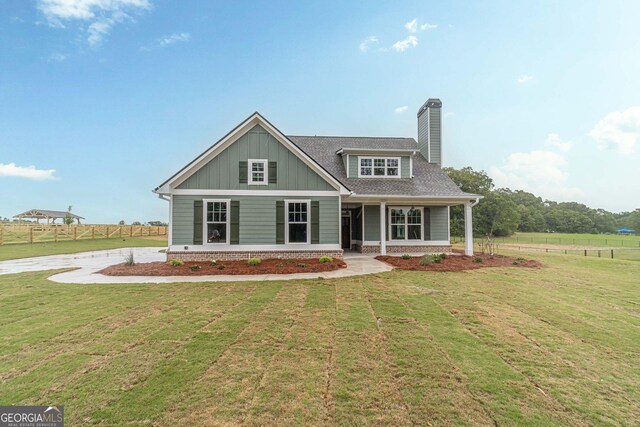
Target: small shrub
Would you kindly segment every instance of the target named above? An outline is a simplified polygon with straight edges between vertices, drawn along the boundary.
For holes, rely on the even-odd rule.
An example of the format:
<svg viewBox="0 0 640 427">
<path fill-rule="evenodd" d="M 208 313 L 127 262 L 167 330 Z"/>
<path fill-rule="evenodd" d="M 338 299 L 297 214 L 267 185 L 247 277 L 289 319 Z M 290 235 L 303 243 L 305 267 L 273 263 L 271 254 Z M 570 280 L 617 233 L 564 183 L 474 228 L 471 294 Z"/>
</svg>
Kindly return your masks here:
<svg viewBox="0 0 640 427">
<path fill-rule="evenodd" d="M 521 261 L 519 262 L 525 261 L 525 259 L 521 257 L 519 257 L 518 256 L 517 261 Z"/>
<path fill-rule="evenodd" d="M 123 263 L 127 266 L 135 266 L 135 261 L 133 251 L 130 251 L 128 255 L 125 258 L 125 262 Z"/>
<path fill-rule="evenodd" d="M 484 260 L 480 257 L 474 257 L 473 260 L 473 262 L 478 263 L 482 263 L 483 261 Z"/>
<path fill-rule="evenodd" d="M 441 253 L 440 255 L 442 259 L 444 259 L 448 258 L 449 255 L 446 253 Z"/>
<path fill-rule="evenodd" d="M 305 268 L 306 266 L 306 264 L 302 263 L 298 263 L 297 266 L 301 268 Z"/>
<path fill-rule="evenodd" d="M 293 264 L 296 262 L 293 260 L 288 260 L 287 259 L 286 264 Z"/>
<path fill-rule="evenodd" d="M 520 264 L 519 261 L 516 260 L 512 262 L 512 265 L 519 265 Z"/>
<path fill-rule="evenodd" d="M 322 263 L 326 263 L 333 262 L 333 258 L 328 256 L 322 256 L 319 258 L 319 262 Z"/>
<path fill-rule="evenodd" d="M 174 267 L 182 266 L 184 265 L 184 261 L 176 259 L 173 259 L 169 261 L 169 264 Z"/>
<path fill-rule="evenodd" d="M 192 271 L 196 271 L 200 269 L 202 267 L 198 265 L 191 265 L 190 268 Z"/>
<path fill-rule="evenodd" d="M 247 262 L 248 265 L 253 266 L 259 265 L 262 262 L 260 258 L 250 258 Z"/>
<path fill-rule="evenodd" d="M 431 264 L 432 262 L 432 256 L 430 255 L 425 255 L 421 258 L 420 263 L 420 265 L 423 266 L 427 266 Z"/>
<path fill-rule="evenodd" d="M 213 267 L 217 265 L 217 262 L 214 260 L 212 260 L 209 264 L 209 266 Z"/>
<path fill-rule="evenodd" d="M 443 259 L 443 254 L 442 254 L 431 255 L 433 256 L 431 258 L 433 262 L 437 263 L 441 263 L 444 258 Z"/>
<path fill-rule="evenodd" d="M 223 264 L 219 264 L 217 267 L 218 270 L 223 270 L 225 267 L 225 265 Z"/>
<path fill-rule="evenodd" d="M 402 256 L 401 254 L 401 258 L 407 260 L 407 259 L 411 259 L 412 258 L 411 255 L 407 254 L 403 254 Z"/>
<path fill-rule="evenodd" d="M 277 269 L 278 268 L 281 268 L 285 265 L 281 262 L 280 262 L 276 264 Z"/>
</svg>

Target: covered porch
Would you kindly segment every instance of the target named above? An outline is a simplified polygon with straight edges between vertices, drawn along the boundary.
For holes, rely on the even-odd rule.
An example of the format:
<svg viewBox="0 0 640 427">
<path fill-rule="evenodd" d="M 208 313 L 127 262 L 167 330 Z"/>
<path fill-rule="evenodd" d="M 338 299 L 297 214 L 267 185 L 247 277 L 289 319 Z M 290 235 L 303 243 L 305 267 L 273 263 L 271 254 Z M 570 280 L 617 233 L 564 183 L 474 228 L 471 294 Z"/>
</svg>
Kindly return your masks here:
<svg viewBox="0 0 640 427">
<path fill-rule="evenodd" d="M 399 198 L 370 199 L 357 201 L 347 198 L 342 199 L 340 214 L 340 227 L 341 247 L 346 251 L 376 254 L 433 253 L 451 252 L 450 228 L 450 206 L 463 205 L 465 216 L 465 255 L 473 255 L 472 208 L 478 203 L 479 198 L 471 199 L 467 197 L 463 199 L 411 198 Z"/>
</svg>

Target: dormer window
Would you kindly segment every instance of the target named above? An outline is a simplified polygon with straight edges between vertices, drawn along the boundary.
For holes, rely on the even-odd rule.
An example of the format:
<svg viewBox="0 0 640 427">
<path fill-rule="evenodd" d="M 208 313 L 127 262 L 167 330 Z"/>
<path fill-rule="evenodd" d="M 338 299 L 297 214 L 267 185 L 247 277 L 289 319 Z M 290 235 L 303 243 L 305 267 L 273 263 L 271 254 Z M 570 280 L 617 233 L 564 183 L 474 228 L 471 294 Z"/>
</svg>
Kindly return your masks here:
<svg viewBox="0 0 640 427">
<path fill-rule="evenodd" d="M 359 177 L 399 177 L 399 171 L 400 157 L 359 157 L 360 164 L 359 173 Z"/>
<path fill-rule="evenodd" d="M 268 160 L 264 159 L 249 159 L 248 162 L 248 185 L 267 185 L 268 181 L 267 173 L 268 169 Z"/>
</svg>

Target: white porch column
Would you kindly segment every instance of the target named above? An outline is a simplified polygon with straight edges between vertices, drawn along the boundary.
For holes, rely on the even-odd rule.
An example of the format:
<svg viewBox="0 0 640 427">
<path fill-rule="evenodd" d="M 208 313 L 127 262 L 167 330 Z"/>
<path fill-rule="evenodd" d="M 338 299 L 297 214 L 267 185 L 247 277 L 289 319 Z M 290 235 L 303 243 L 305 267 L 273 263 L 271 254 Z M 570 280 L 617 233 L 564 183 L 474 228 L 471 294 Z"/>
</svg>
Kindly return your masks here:
<svg viewBox="0 0 640 427">
<path fill-rule="evenodd" d="M 469 256 L 473 256 L 473 240 L 472 209 L 472 203 L 468 202 L 464 204 L 464 212 L 465 234 L 465 255 Z"/>
<path fill-rule="evenodd" d="M 386 255 L 386 237 L 385 216 L 385 211 L 386 203 L 381 201 L 380 206 L 380 255 Z"/>
</svg>

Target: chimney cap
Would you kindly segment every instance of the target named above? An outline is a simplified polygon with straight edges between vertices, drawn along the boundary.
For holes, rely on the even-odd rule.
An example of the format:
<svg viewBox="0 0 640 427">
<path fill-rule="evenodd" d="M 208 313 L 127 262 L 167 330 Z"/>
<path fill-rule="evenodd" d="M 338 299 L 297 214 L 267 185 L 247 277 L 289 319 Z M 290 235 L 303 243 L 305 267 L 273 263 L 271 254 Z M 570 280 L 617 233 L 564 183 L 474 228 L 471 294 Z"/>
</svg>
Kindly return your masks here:
<svg viewBox="0 0 640 427">
<path fill-rule="evenodd" d="M 441 108 L 442 106 L 442 101 L 438 98 L 429 98 L 420 108 L 417 115 L 419 118 L 423 112 L 427 110 L 427 108 Z"/>
</svg>

